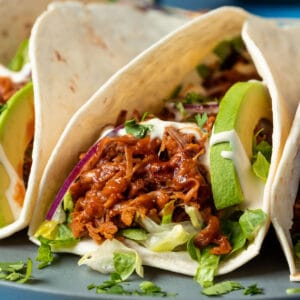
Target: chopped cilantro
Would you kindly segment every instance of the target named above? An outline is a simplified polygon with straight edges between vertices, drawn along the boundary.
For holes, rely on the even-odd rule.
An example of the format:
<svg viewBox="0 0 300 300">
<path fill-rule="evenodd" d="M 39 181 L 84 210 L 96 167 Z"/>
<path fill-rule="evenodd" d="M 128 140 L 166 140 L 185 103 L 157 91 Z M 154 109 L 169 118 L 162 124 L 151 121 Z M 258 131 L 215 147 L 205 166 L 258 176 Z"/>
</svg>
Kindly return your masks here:
<svg viewBox="0 0 300 300">
<path fill-rule="evenodd" d="M 123 284 L 128 282 L 122 281 L 122 280 L 118 273 L 112 273 L 110 276 L 110 280 L 105 280 L 101 285 L 90 284 L 86 289 L 91 290 L 96 289 L 96 294 L 112 294 L 123 295 L 134 296 L 132 295 L 141 296 L 156 296 L 163 297 L 174 296 L 174 294 L 168 294 L 167 292 L 160 290 L 162 289 L 150 281 L 145 281 L 141 282 L 138 289 L 130 290 L 124 288 Z"/>
<path fill-rule="evenodd" d="M 300 292 L 300 288 L 288 288 L 287 290 L 286 288 L 286 293 L 289 294 L 299 294 Z"/>
<path fill-rule="evenodd" d="M 208 118 L 207 114 L 206 113 L 200 114 L 199 113 L 195 115 L 195 119 L 199 128 L 202 129 L 205 123 L 207 122 Z"/>
<path fill-rule="evenodd" d="M 182 102 L 185 104 L 191 104 L 198 103 L 202 103 L 207 101 L 207 97 L 204 96 L 198 93 L 194 92 L 189 92 L 189 94 L 188 92 Z"/>
<path fill-rule="evenodd" d="M 126 133 L 128 133 L 136 137 L 137 138 L 144 138 L 149 130 L 150 131 L 151 131 L 153 126 L 152 125 L 148 125 L 138 124 L 135 119 L 132 119 L 125 122 L 125 127 Z"/>
<path fill-rule="evenodd" d="M 169 98 L 170 99 L 174 99 L 178 97 L 180 92 L 182 88 L 182 87 L 183 86 L 180 85 L 176 86 L 174 90 L 172 92 Z"/>
<path fill-rule="evenodd" d="M 32 268 L 32 259 L 28 258 L 26 263 L 22 262 L 23 261 L 11 262 L 4 262 L 0 263 L 0 279 L 9 281 L 13 281 L 19 283 L 25 283 L 31 278 Z"/>
<path fill-rule="evenodd" d="M 203 289 L 202 292 L 204 294 L 208 296 L 214 296 L 226 294 L 236 290 L 239 290 L 244 288 L 241 284 L 233 281 L 223 281 L 225 282 L 218 283 L 211 286 Z"/>
<path fill-rule="evenodd" d="M 199 76 L 205 79 L 206 78 L 211 74 L 211 70 L 210 69 L 207 65 L 203 64 L 199 64 L 196 68 L 197 72 L 198 72 Z"/>
<path fill-rule="evenodd" d="M 245 288 L 244 293 L 244 295 L 258 295 L 263 294 L 263 288 L 261 288 L 257 287 L 257 284 L 253 284 L 249 286 L 250 287 Z"/>
</svg>

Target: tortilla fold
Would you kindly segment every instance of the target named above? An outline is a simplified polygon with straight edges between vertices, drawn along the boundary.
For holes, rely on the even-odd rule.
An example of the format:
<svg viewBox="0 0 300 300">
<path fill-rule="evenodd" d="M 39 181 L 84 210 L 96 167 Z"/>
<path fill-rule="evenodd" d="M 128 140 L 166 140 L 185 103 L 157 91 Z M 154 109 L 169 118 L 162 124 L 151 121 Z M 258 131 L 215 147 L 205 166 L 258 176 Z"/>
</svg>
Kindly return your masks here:
<svg viewBox="0 0 300 300">
<path fill-rule="evenodd" d="M 19 38 L 29 37 L 30 25 L 34 23 L 30 37 L 29 54 L 34 92 L 35 125 L 32 155 L 33 160 L 24 202 L 21 213 L 16 221 L 0 229 L 0 238 L 6 237 L 24 228 L 29 224 L 34 208 L 43 171 L 55 145 L 70 118 L 86 101 L 112 74 L 142 51 L 171 31 L 177 28 L 189 20 L 189 16 L 182 13 L 175 15 L 152 9 L 141 9 L 133 6 L 120 4 L 83 4 L 78 2 L 54 3 L 50 4 L 47 10 L 41 13 L 49 1 L 40 1 L 38 5 L 26 1 L 32 12 L 25 17 L 28 8 L 24 9 L 24 22 L 13 24 L 9 39 L 15 36 Z M 7 49 L 1 49 L 0 57 L 5 61 L 12 50 L 17 46 L 12 42 L 7 44 Z M 10 26 L 11 19 L 1 18 L 0 25 Z M 20 7 L 16 14 L 21 20 L 22 15 Z M 15 4 L 15 0 L 10 2 Z"/>
</svg>

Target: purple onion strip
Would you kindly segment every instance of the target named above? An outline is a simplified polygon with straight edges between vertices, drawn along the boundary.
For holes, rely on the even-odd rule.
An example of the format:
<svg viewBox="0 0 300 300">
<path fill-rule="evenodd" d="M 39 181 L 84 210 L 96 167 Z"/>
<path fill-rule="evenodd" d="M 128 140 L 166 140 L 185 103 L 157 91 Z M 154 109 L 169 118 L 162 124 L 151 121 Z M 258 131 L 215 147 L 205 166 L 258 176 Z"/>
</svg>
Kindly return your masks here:
<svg viewBox="0 0 300 300">
<path fill-rule="evenodd" d="M 217 102 L 210 102 L 212 103 L 198 104 L 185 104 L 184 107 L 186 111 L 188 111 L 198 113 L 210 113 L 217 114 L 219 110 L 219 103 Z"/>
<path fill-rule="evenodd" d="M 70 173 L 57 194 L 50 209 L 49 210 L 46 216 L 46 220 L 52 220 L 53 217 L 58 207 L 62 201 L 64 197 L 74 180 L 78 177 L 82 170 L 85 165 L 96 152 L 98 145 L 101 140 L 101 139 L 95 143 L 87 152 L 83 158 L 78 162 Z M 124 127 L 124 125 L 121 125 L 108 132 L 106 136 L 111 136 L 109 137 L 116 136 L 118 132 L 118 131 Z"/>
</svg>

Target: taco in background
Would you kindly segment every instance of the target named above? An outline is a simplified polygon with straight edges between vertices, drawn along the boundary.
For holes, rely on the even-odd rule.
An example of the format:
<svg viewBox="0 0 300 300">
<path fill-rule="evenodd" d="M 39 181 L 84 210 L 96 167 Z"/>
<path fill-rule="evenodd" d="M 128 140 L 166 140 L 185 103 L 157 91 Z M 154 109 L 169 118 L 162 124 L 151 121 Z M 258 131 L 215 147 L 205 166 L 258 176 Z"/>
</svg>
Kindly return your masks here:
<svg viewBox="0 0 300 300">
<path fill-rule="evenodd" d="M 271 188 L 270 209 L 271 220 L 278 238 L 287 260 L 290 271 L 290 279 L 293 281 L 299 281 L 298 252 L 299 216 L 299 212 L 297 208 L 299 196 L 297 192 L 299 188 L 299 145 L 300 141 L 299 128 L 300 121 L 299 102 L 300 87 L 296 80 L 300 75 L 300 66 L 294 62 L 300 60 L 300 52 L 298 47 L 300 35 L 300 28 L 293 21 L 279 27 L 272 23 L 266 24 L 257 18 L 248 26 L 247 30 L 250 37 L 255 37 L 253 45 L 261 50 L 265 58 L 265 63 L 269 64 L 271 68 L 271 77 L 267 78 L 267 83 L 287 88 L 280 88 L 277 92 L 279 96 L 276 109 L 273 110 L 277 113 L 278 122 L 274 126 L 274 130 L 276 134 L 273 139 L 277 139 L 281 141 L 278 148 L 280 160 L 278 163 L 278 168 L 273 180 Z M 274 45 L 279 45 L 278 52 L 274 52 Z M 275 127 L 279 125 L 281 129 L 275 131 Z M 284 57 L 284 60 L 278 59 L 278 57 Z M 272 35 L 272 43 L 269 42 Z"/>
<path fill-rule="evenodd" d="M 16 74 L 4 68 L 7 76 L 14 79 L 15 85 L 11 85 L 11 90 L 4 91 L 5 101 L 10 97 L 9 93 L 17 89 L 19 80 L 21 86 L 32 77 L 32 82 L 16 95 L 1 115 L 2 120 L 1 143 L 3 147 L 1 154 L 1 218 L 0 238 L 4 238 L 27 226 L 30 220 L 34 207 L 41 175 L 52 150 L 67 122 L 73 114 L 93 93 L 100 86 L 116 71 L 136 55 L 173 29 L 177 28 L 188 20 L 189 16 L 167 14 L 163 12 L 150 9 L 142 10 L 128 5 L 108 4 L 100 4 L 86 5 L 74 2 L 50 4 L 49 9 L 39 16 L 32 29 L 29 44 L 29 64 L 26 59 L 22 62 L 22 54 L 26 52 L 26 43 L 20 46 L 20 50 L 14 61 L 14 68 L 18 68 L 18 64 L 23 65 L 22 70 Z M 30 105 L 31 115 L 27 115 L 16 109 L 25 99 Z M 24 141 L 7 128 L 11 127 L 17 133 L 19 129 L 18 123 L 23 130 Z M 23 147 L 14 147 L 14 141 L 13 136 Z M 30 166 L 30 175 L 27 167 L 24 172 L 22 165 Z M 25 171 L 27 180 L 22 178 Z M 26 151 L 26 163 L 23 159 Z M 33 128 L 33 113 L 35 119 Z M 14 119 L 11 115 L 14 110 Z M 10 125 L 6 124 L 10 119 Z"/>
<path fill-rule="evenodd" d="M 299 212 L 300 190 L 300 125 L 300 106 L 298 106 L 292 128 L 288 137 L 278 169 L 278 173 L 274 180 L 274 184 L 272 190 L 273 195 L 272 200 L 271 213 L 272 221 L 289 266 L 290 276 L 290 281 L 300 281 L 300 276 L 299 261 L 300 257 L 299 244 L 299 225 L 300 217 Z"/>
<path fill-rule="evenodd" d="M 114 270 L 113 253 L 133 255 L 134 268 L 141 274 L 140 263 L 185 274 L 196 275 L 202 285 L 211 284 L 214 274 L 224 274 L 241 266 L 258 254 L 270 223 L 269 212 L 270 188 L 279 158 L 279 148 L 286 138 L 282 132 L 283 123 L 278 122 L 277 108 L 281 100 L 282 85 L 272 83 L 270 62 L 266 62 L 263 50 L 255 46 L 255 35 L 251 36 L 251 26 L 244 27 L 250 15 L 242 10 L 234 8 L 222 8 L 208 13 L 183 26 L 147 50 L 118 72 L 90 98 L 88 102 L 73 116 L 55 149 L 43 176 L 39 194 L 39 200 L 29 230 L 30 237 L 34 242 L 50 245 L 53 250 L 84 255 L 80 262 L 102 272 Z M 149 112 L 151 116 L 158 116 L 167 110 L 163 121 L 147 116 L 130 119 L 105 135 L 101 131 L 108 125 L 114 124 L 121 111 L 126 111 L 129 117 Z M 257 77 L 255 72 L 249 77 L 241 76 L 253 69 L 253 64 L 244 63 L 252 59 L 267 87 L 260 81 L 248 81 Z M 237 37 L 241 34 L 249 52 L 237 60 L 237 53 L 241 54 L 242 45 Z M 220 91 L 219 97 L 224 96 L 220 106 L 213 92 Z M 210 57 L 213 51 L 219 58 L 217 63 Z M 173 101 L 167 103 L 164 109 L 164 99 L 169 99 L 171 94 Z M 78 163 L 78 154 L 87 152 Z M 184 123 L 176 123 L 178 116 L 183 118 Z M 144 149 L 149 154 L 139 153 L 138 149 Z M 225 244 L 226 251 L 218 249 Z M 115 139 L 115 148 L 110 142 Z M 96 142 L 101 132 L 102 138 Z M 200 238 L 195 243 L 195 236 Z"/>
</svg>

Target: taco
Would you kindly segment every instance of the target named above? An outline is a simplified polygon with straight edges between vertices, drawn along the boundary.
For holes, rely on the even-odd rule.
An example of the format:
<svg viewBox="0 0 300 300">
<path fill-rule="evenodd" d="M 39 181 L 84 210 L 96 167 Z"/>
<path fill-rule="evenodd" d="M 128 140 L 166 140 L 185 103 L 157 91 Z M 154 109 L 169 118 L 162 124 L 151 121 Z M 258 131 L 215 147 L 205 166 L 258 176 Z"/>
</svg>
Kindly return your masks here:
<svg viewBox="0 0 300 300">
<path fill-rule="evenodd" d="M 33 81 L 21 91 L 8 101 L 7 109 L 2 113 L 1 130 L 1 143 L 3 147 L 1 154 L 1 205 L 0 238 L 6 237 L 27 226 L 32 214 L 42 173 L 50 154 L 67 122 L 73 114 L 95 91 L 102 84 L 119 68 L 125 64 L 136 55 L 173 29 L 177 28 L 188 20 L 189 16 L 182 14 L 174 15 L 151 9 L 142 9 L 127 5 L 111 4 L 95 4 L 87 5 L 74 2 L 50 4 L 48 9 L 39 16 L 32 29 L 29 42 L 29 62 L 22 63 L 22 56 L 27 50 L 28 41 L 24 41 L 16 58 L 13 62 L 15 68 L 21 68 L 24 63 L 23 69 L 16 74 L 3 68 L 5 72 L 5 89 L 2 96 L 7 101 L 14 92 L 25 83 L 23 79 Z M 27 114 L 21 106 L 26 97 L 27 109 L 32 114 Z M 23 128 L 22 139 L 15 133 Z M 16 141 L 20 142 L 20 147 L 16 147 Z M 26 152 L 26 163 L 24 163 L 24 156 Z M 13 128 L 14 132 L 10 131 L 8 127 Z M 27 166 L 24 172 L 22 165 Z"/>
<path fill-rule="evenodd" d="M 283 24 L 279 27 L 272 23 L 268 24 L 257 19 L 249 25 L 248 32 L 250 37 L 255 35 L 255 41 L 256 47 L 259 47 L 269 62 L 273 61 L 274 63 L 270 64 L 271 76 L 268 80 L 271 84 L 276 84 L 286 88 L 282 88 L 278 91 L 280 95 L 275 111 L 279 119 L 278 123 L 281 128 L 274 137 L 281 140 L 279 151 L 283 154 L 278 164 L 278 168 L 272 184 L 270 202 L 271 206 L 270 213 L 272 223 L 288 263 L 291 281 L 299 281 L 299 271 L 297 253 L 297 245 L 299 229 L 299 212 L 297 209 L 299 194 L 297 194 L 299 183 L 299 144 L 300 140 L 299 131 L 299 122 L 300 118 L 299 105 L 299 99 L 300 87 L 294 79 L 299 77 L 300 69 L 298 65 L 293 62 L 300 60 L 300 53 L 298 47 L 300 32 L 299 27 L 294 25 L 293 23 Z M 280 45 L 277 53 L 275 53 L 272 44 Z M 286 59 L 283 61 L 277 59 L 278 55 Z M 272 43 L 265 42 L 269 40 L 272 35 Z M 260 30 L 256 30 L 259 26 Z"/>
<path fill-rule="evenodd" d="M 280 144 L 283 140 L 281 123 L 277 123 L 278 116 L 274 112 L 281 98 L 278 85 L 273 85 L 267 80 L 267 86 L 261 81 L 270 78 L 270 68 L 259 48 L 254 47 L 250 28 L 244 27 L 250 17 L 244 10 L 226 7 L 212 11 L 190 22 L 161 40 L 140 55 L 117 73 L 93 95 L 83 107 L 77 111 L 68 124 L 48 164 L 41 183 L 38 204 L 28 231 L 31 239 L 54 250 L 82 255 L 80 264 L 86 264 L 101 272 L 112 272 L 116 267 L 114 260 L 119 260 L 121 254 L 133 256 L 134 267 L 141 274 L 141 264 L 195 276 L 202 285 L 211 284 L 213 275 L 227 273 L 241 266 L 258 254 L 270 223 L 269 212 L 269 193 L 272 180 L 277 164 Z M 126 111 L 127 121 L 117 122 L 123 116 Z M 112 130 L 106 130 L 108 125 L 114 125 Z M 248 52 L 242 47 L 244 39 Z M 76 163 L 81 152 L 80 161 Z"/>
<path fill-rule="evenodd" d="M 272 200 L 271 212 L 272 222 L 288 263 L 291 281 L 300 281 L 299 256 L 299 212 L 300 190 L 299 186 L 300 178 L 300 152 L 299 148 L 300 136 L 299 124 L 300 120 L 300 106 L 298 106 L 292 128 L 288 137 L 278 169 L 278 173 L 274 180 L 274 185 L 272 191 L 273 195 Z"/>
</svg>

